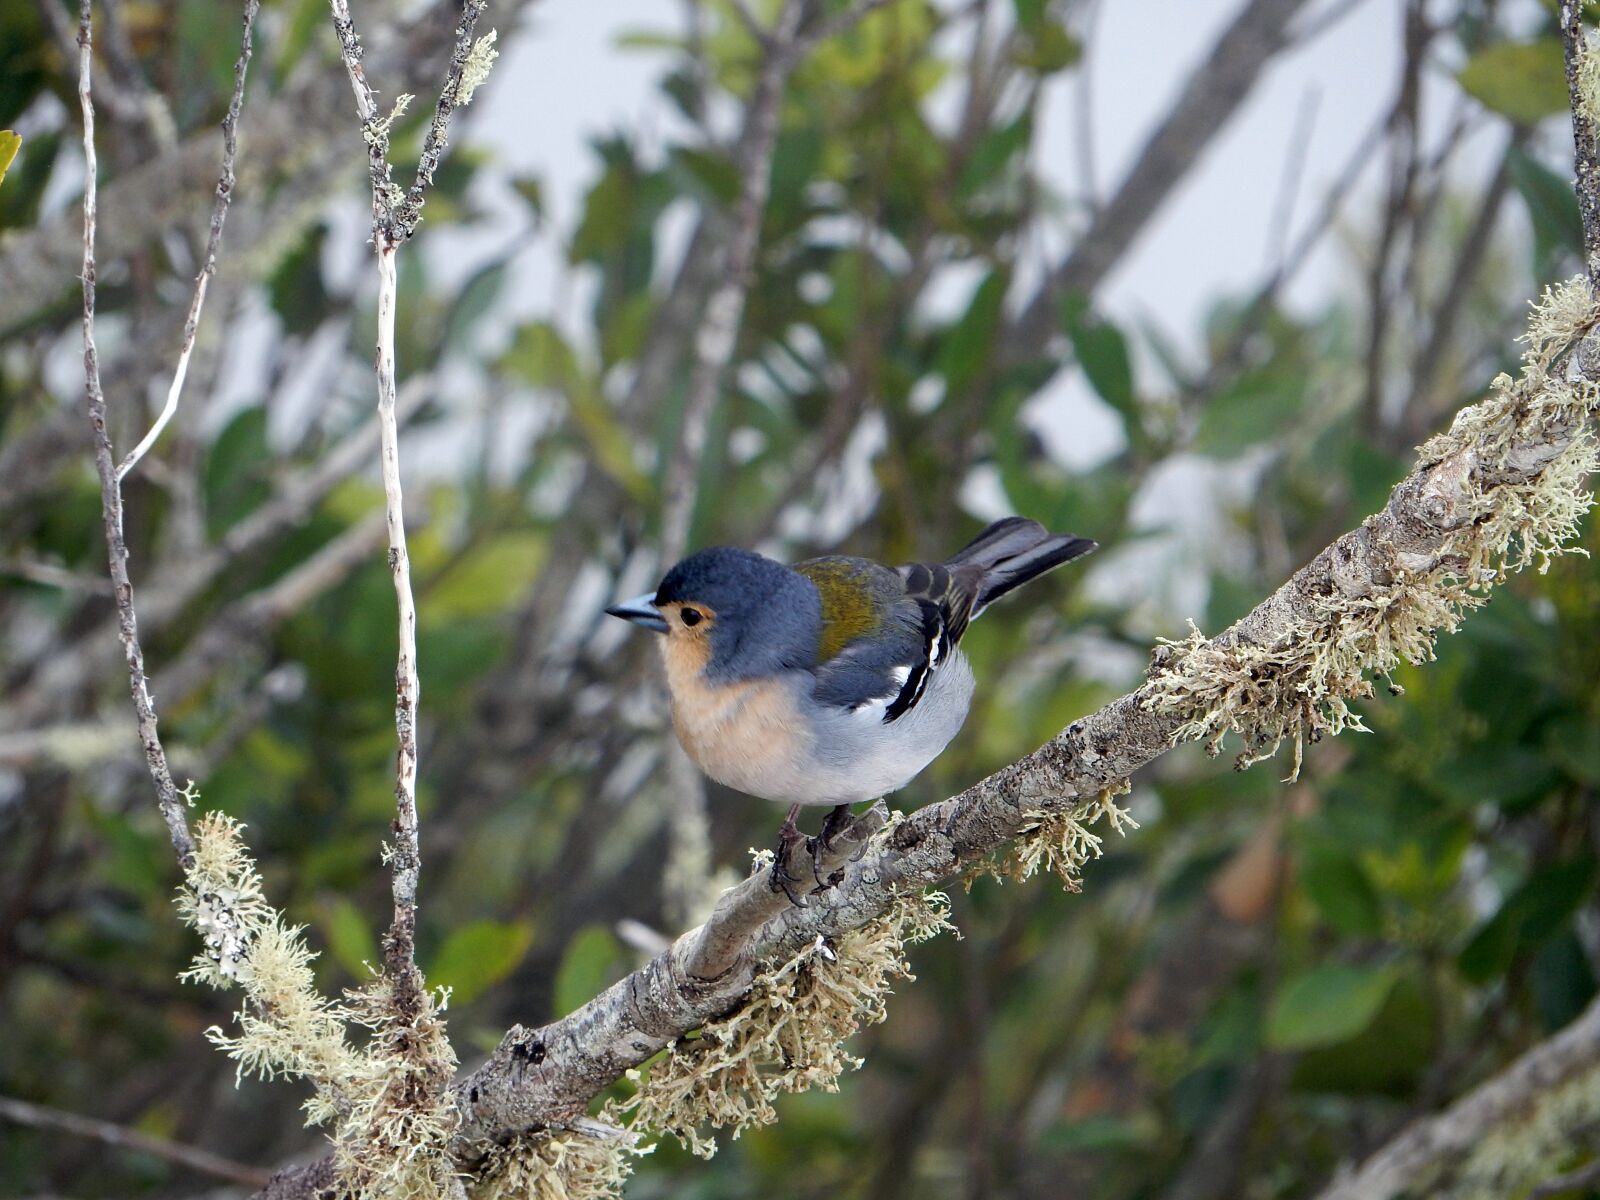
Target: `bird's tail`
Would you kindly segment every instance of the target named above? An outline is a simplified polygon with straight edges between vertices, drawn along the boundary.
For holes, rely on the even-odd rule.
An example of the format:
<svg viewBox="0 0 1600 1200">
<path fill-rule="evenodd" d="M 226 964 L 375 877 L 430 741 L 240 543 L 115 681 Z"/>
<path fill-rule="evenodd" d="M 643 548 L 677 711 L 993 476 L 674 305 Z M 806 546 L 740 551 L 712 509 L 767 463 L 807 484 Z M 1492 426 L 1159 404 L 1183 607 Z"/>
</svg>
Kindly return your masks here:
<svg viewBox="0 0 1600 1200">
<path fill-rule="evenodd" d="M 992 523 L 944 564 L 954 574 L 957 567 L 978 567 L 983 573 L 973 612 L 974 616 L 990 603 L 1018 587 L 1064 563 L 1085 555 L 1098 547 L 1094 541 L 1069 535 L 1052 534 L 1036 521 L 1011 516 Z"/>
</svg>

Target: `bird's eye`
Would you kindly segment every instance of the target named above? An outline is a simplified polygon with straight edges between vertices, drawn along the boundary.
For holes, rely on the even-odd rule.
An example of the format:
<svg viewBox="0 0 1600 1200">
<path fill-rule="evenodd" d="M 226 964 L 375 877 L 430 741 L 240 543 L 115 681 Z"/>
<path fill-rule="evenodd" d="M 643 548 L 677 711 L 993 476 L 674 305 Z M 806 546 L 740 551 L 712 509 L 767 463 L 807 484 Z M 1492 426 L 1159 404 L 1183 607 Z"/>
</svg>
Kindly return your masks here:
<svg viewBox="0 0 1600 1200">
<path fill-rule="evenodd" d="M 695 609 L 686 607 L 682 609 L 680 614 L 683 625 L 687 627 L 692 627 L 698 624 L 702 620 L 703 614 Z"/>
</svg>

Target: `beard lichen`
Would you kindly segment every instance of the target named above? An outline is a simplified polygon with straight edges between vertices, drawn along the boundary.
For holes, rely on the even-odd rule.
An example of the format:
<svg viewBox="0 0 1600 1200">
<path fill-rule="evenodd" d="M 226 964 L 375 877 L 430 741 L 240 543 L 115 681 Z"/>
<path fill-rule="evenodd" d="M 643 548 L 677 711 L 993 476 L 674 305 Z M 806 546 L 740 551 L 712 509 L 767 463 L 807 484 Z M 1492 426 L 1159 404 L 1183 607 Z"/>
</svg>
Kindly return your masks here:
<svg viewBox="0 0 1600 1200">
<path fill-rule="evenodd" d="M 950 929 L 948 897 L 938 891 L 902 894 L 885 914 L 829 943 L 822 939 L 756 977 L 740 1009 L 705 1025 L 696 1035 L 677 1040 L 646 1070 L 628 1072 L 638 1091 L 615 1108 L 618 1114 L 632 1114 L 632 1128 L 670 1134 L 697 1156 L 709 1159 L 717 1150 L 713 1130 L 730 1129 L 736 1139 L 743 1129 L 776 1122 L 775 1097 L 816 1088 L 837 1092 L 839 1076 L 863 1062 L 843 1049 L 842 1043 L 862 1026 L 884 1021 L 892 981 L 913 979 L 904 949 Z"/>
<path fill-rule="evenodd" d="M 1295 748 L 1290 780 L 1298 776 L 1305 741 L 1365 727 L 1349 702 L 1374 695 L 1373 677 L 1388 677 L 1402 663 L 1431 662 L 1438 634 L 1454 632 L 1466 612 L 1486 602 L 1488 591 L 1525 566 L 1547 570 L 1553 558 L 1576 549 L 1568 545 L 1594 498 L 1583 486 L 1600 461 L 1590 420 L 1600 394 L 1595 383 L 1557 374 L 1576 342 L 1593 328 L 1598 314 L 1587 283 L 1580 279 L 1547 290 L 1533 308 L 1520 375 L 1496 377 L 1485 400 L 1460 412 L 1448 432 L 1431 437 L 1419 452 L 1419 468 L 1436 470 L 1409 499 L 1440 519 L 1428 554 L 1405 553 L 1373 537 L 1369 548 L 1380 568 L 1351 588 L 1303 598 L 1302 615 L 1268 645 L 1228 636 L 1208 641 L 1193 624 L 1188 639 L 1161 642 L 1154 655 L 1144 702 L 1151 710 L 1183 717 L 1174 740 L 1201 740 L 1214 756 L 1230 731 L 1241 738 L 1240 769 L 1272 756 L 1286 740 Z"/>
<path fill-rule="evenodd" d="M 1103 854 L 1103 838 L 1089 828 L 1104 817 L 1114 832 L 1124 835 L 1128 828 L 1137 829 L 1139 825 L 1115 799 L 1130 792 L 1128 781 L 1123 781 L 1066 807 L 1033 809 L 1024 813 L 1024 824 L 1003 859 L 980 868 L 968 877 L 968 886 L 977 875 L 987 874 L 999 880 L 1025 881 L 1041 870 L 1054 873 L 1068 892 L 1082 892 L 1081 872 L 1085 863 Z"/>
<path fill-rule="evenodd" d="M 492 1150 L 477 1173 L 472 1190 L 473 1200 L 610 1200 L 621 1195 L 624 1182 L 632 1172 L 632 1158 L 646 1151 L 637 1150 L 626 1130 L 613 1129 L 602 1132 L 583 1129 L 562 1129 L 526 1134 Z"/>
<path fill-rule="evenodd" d="M 304 1106 L 308 1124 L 330 1123 L 341 1185 L 352 1197 L 432 1200 L 456 1191 L 447 1145 L 459 1118 L 447 1091 L 455 1064 L 440 1016 L 445 996 L 425 992 L 419 1016 L 400 1027 L 386 980 L 381 977 L 338 1002 L 318 992 L 311 965 L 316 955 L 305 943 L 302 927 L 290 926 L 264 898 L 259 873 L 240 835 L 241 824 L 213 811 L 198 820 L 194 829 L 195 859 L 177 899 L 180 916 L 203 937 L 203 950 L 182 978 L 216 987 L 240 986 L 247 1001 L 236 1015 L 237 1033 L 211 1027 L 207 1036 L 236 1061 L 238 1077 L 304 1077 L 314 1089 Z M 346 1036 L 353 1026 L 370 1031 L 364 1045 L 353 1046 Z"/>
</svg>

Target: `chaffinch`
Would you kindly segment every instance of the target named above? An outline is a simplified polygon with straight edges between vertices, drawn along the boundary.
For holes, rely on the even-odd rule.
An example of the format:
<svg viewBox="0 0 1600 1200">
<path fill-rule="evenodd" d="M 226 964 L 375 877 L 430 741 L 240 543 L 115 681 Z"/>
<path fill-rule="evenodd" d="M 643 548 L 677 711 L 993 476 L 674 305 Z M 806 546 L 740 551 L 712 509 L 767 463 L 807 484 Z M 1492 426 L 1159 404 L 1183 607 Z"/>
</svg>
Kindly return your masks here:
<svg viewBox="0 0 1600 1200">
<path fill-rule="evenodd" d="M 902 788 L 944 749 L 964 723 L 974 686 L 973 672 L 958 645 L 967 625 L 993 601 L 1049 570 L 1096 549 L 1095 541 L 1050 533 L 1035 521 L 1012 517 L 995 522 L 943 563 L 889 567 L 858 557 L 828 556 L 786 566 L 746 550 L 718 546 L 693 553 L 668 571 L 656 590 L 605 610 L 659 634 L 675 732 L 687 753 L 711 779 L 754 796 L 792 805 L 780 836 L 774 884 L 790 891 L 780 867 L 798 834 L 795 823 L 801 805 L 834 805 L 813 848 L 817 859 L 856 803 Z"/>
</svg>

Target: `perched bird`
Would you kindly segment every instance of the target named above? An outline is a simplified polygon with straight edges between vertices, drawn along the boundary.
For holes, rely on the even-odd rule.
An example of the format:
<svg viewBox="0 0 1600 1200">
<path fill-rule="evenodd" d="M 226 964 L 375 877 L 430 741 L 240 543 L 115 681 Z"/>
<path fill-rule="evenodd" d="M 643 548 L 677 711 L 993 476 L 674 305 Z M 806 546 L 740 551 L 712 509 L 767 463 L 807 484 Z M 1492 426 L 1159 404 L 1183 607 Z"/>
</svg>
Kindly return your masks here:
<svg viewBox="0 0 1600 1200">
<path fill-rule="evenodd" d="M 773 886 L 790 890 L 781 866 L 798 834 L 796 819 L 803 805 L 834 805 L 812 849 L 817 858 L 848 817 L 851 804 L 901 789 L 944 749 L 964 723 L 974 686 L 973 673 L 958 645 L 969 623 L 993 601 L 1049 570 L 1096 549 L 1095 541 L 1049 533 L 1037 522 L 1015 517 L 996 521 L 944 563 L 889 567 L 858 557 L 828 556 L 786 566 L 746 550 L 717 546 L 693 553 L 669 570 L 656 590 L 605 610 L 659 634 L 674 727 L 687 754 L 714 780 L 754 796 L 791 805 L 780 836 Z"/>
</svg>

